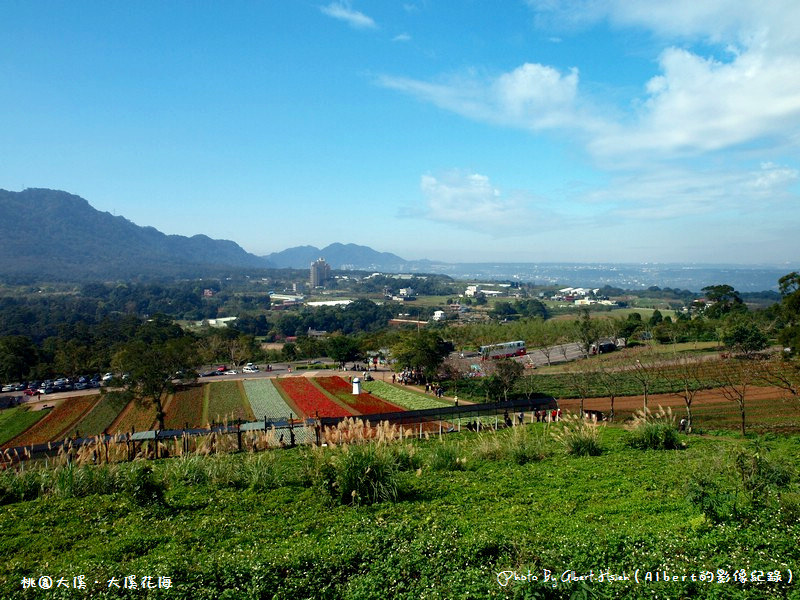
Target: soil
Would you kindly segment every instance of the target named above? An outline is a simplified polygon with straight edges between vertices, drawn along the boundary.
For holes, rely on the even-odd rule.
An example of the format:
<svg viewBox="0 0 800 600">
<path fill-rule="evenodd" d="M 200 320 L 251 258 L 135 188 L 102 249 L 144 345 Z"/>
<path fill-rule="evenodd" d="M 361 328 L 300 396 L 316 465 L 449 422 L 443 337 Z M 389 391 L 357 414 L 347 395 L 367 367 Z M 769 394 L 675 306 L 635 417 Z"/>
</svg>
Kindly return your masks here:
<svg viewBox="0 0 800 600">
<path fill-rule="evenodd" d="M 730 404 L 731 400 L 725 397 L 720 389 L 710 389 L 697 392 L 692 403 L 692 408 L 705 407 L 720 404 Z M 652 410 L 656 410 L 659 406 L 681 409 L 685 408 L 684 398 L 676 394 L 648 394 L 648 407 Z M 751 402 L 781 398 L 786 394 L 780 387 L 754 387 L 747 389 L 746 402 Z M 615 412 L 633 412 L 643 407 L 643 395 L 616 397 L 614 405 Z M 584 409 L 610 412 L 610 397 L 602 397 L 600 398 L 589 398 L 584 401 Z M 559 400 L 559 405 L 565 410 L 576 411 L 580 410 L 580 399 Z"/>
</svg>

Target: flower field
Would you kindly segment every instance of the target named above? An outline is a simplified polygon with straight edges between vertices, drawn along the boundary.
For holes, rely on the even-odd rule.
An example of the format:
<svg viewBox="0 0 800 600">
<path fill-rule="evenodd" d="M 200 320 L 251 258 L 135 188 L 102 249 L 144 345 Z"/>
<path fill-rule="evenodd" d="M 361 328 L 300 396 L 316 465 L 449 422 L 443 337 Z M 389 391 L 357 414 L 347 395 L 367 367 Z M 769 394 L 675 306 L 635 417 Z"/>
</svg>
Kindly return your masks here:
<svg viewBox="0 0 800 600">
<path fill-rule="evenodd" d="M 435 398 L 436 397 L 421 394 L 381 381 L 376 380 L 369 382 L 364 382 L 361 388 L 369 391 L 386 400 L 407 410 L 420 410 L 453 406 L 450 402 Z"/>
<path fill-rule="evenodd" d="M 337 376 L 316 377 L 314 380 L 323 390 L 361 414 L 372 414 L 394 412 L 399 412 L 404 409 L 369 393 L 362 393 L 357 396 L 352 394 L 352 384 Z"/>
<path fill-rule="evenodd" d="M 205 425 L 202 418 L 203 414 L 203 401 L 204 391 L 202 386 L 194 386 L 181 390 L 175 393 L 165 408 L 165 429 L 181 429 L 185 427 L 187 423 L 189 428 L 198 427 L 204 427 Z"/>
<path fill-rule="evenodd" d="M 231 421 L 237 420 L 252 421 L 254 418 L 243 392 L 240 382 L 235 381 L 214 382 L 207 385 L 208 393 L 208 406 L 207 417 L 209 421 L 222 422 L 226 420 Z"/>
<path fill-rule="evenodd" d="M 151 402 L 146 402 L 139 399 L 134 399 L 128 403 L 127 407 L 123 411 L 112 424 L 109 429 L 110 434 L 134 432 L 151 430 L 156 420 L 156 412 Z"/>
<path fill-rule="evenodd" d="M 23 446 L 46 443 L 50 441 L 58 441 L 64 438 L 77 422 L 93 408 L 100 398 L 97 394 L 70 398 L 65 399 L 59 406 L 55 408 L 45 417 L 20 435 L 11 440 L 7 446 Z"/>
<path fill-rule="evenodd" d="M 351 412 L 347 410 L 327 397 L 322 391 L 315 386 L 305 377 L 290 377 L 275 380 L 275 384 L 293 401 L 305 417 L 314 418 L 317 414 L 321 417 L 336 417 L 351 416 Z"/>
<path fill-rule="evenodd" d="M 244 389 L 256 420 L 262 420 L 266 418 L 273 421 L 289 419 L 290 414 L 294 414 L 294 410 L 285 402 L 280 394 L 271 381 L 267 379 L 244 380 Z"/>
<path fill-rule="evenodd" d="M 127 399 L 122 396 L 115 394 L 106 394 L 101 396 L 99 401 L 90 412 L 77 423 L 72 428 L 66 436 L 71 437 L 77 435 L 81 437 L 90 437 L 101 434 L 109 428 L 117 417 L 124 409 L 127 404 Z"/>
</svg>

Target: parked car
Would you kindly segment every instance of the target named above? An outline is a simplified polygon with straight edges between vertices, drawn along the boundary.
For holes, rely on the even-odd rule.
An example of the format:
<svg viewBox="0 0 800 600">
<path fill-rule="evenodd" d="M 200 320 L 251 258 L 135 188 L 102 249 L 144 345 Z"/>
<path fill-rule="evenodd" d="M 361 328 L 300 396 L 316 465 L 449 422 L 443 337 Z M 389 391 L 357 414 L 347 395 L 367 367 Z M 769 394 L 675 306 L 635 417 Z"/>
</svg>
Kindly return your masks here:
<svg viewBox="0 0 800 600">
<path fill-rule="evenodd" d="M 243 369 L 243 373 L 255 373 L 259 371 L 258 367 L 256 366 L 245 366 Z"/>
<path fill-rule="evenodd" d="M 223 373 L 225 375 L 237 375 L 238 373 L 238 371 L 233 369 L 229 370 L 228 370 Z"/>
<path fill-rule="evenodd" d="M 221 372 L 219 371 L 208 371 L 210 372 L 205 372 L 200 374 L 200 377 L 208 377 L 217 376 L 221 374 Z"/>
<path fill-rule="evenodd" d="M 5 384 L 0 391 L 4 393 L 6 392 L 10 392 L 15 391 L 16 384 Z"/>
</svg>

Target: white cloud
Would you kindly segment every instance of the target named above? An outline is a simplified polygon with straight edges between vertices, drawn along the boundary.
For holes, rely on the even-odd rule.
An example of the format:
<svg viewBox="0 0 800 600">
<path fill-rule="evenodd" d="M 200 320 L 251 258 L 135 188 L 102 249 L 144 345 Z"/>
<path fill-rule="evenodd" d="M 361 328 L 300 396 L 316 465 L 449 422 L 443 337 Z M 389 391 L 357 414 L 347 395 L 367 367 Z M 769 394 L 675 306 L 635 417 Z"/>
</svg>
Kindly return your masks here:
<svg viewBox="0 0 800 600">
<path fill-rule="evenodd" d="M 783 55 L 769 58 L 762 49 L 746 49 L 729 63 L 701 57 L 687 50 L 670 47 L 663 52 L 659 60 L 661 74 L 650 79 L 646 85 L 646 96 L 637 119 L 628 125 L 618 124 L 590 142 L 589 147 L 598 157 L 635 153 L 644 150 L 668 155 L 714 151 L 764 139 L 779 141 L 797 133 L 800 129 L 800 56 Z"/>
<path fill-rule="evenodd" d="M 527 230 L 532 226 L 535 219 L 525 199 L 518 196 L 508 197 L 492 184 L 487 176 L 479 174 L 459 171 L 450 171 L 439 176 L 425 175 L 421 177 L 420 186 L 424 199 L 424 215 L 427 219 L 456 226 L 464 229 L 497 235 L 519 233 Z"/>
<path fill-rule="evenodd" d="M 587 195 L 584 200 L 593 205 L 604 207 L 608 216 L 612 219 L 619 217 L 650 222 L 663 219 L 675 219 L 725 213 L 767 215 L 768 209 L 783 205 L 795 206 L 795 198 L 791 187 L 798 181 L 800 173 L 795 169 L 771 163 L 763 163 L 760 167 L 743 170 L 705 170 L 673 167 L 669 168 L 662 167 L 616 176 L 606 188 Z"/>
<path fill-rule="evenodd" d="M 329 5 L 320 7 L 320 10 L 325 14 L 333 18 L 346 22 L 352 27 L 358 29 L 374 29 L 378 27 L 373 19 L 366 15 L 356 10 L 352 9 L 350 2 L 343 0 L 339 2 L 333 2 Z"/>
<path fill-rule="evenodd" d="M 402 33 L 397 35 L 391 40 L 394 42 L 407 42 L 411 40 L 411 36 L 406 33 Z"/>
<path fill-rule="evenodd" d="M 493 78 L 479 77 L 472 73 L 460 76 L 451 76 L 437 83 L 432 83 L 409 78 L 384 76 L 379 79 L 380 85 L 408 93 L 420 99 L 472 119 L 534 130 L 539 130 L 561 126 L 568 127 L 579 121 L 587 124 L 591 121 L 581 117 L 575 103 L 579 77 L 577 69 L 573 68 L 567 73 L 562 73 L 553 67 L 532 63 L 525 63 L 516 69 Z"/>
</svg>

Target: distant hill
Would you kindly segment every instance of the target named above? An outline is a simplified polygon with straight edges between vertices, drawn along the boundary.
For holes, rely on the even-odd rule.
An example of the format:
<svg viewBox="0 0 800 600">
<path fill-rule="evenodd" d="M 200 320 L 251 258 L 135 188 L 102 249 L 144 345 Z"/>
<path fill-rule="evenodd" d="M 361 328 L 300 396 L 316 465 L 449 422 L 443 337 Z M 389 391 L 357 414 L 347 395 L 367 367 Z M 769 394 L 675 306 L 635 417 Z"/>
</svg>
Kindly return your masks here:
<svg viewBox="0 0 800 600">
<path fill-rule="evenodd" d="M 66 192 L 46 189 L 27 189 L 21 192 L 0 190 L 0 219 L 7 238 L 0 242 L 0 275 L 18 275 L 62 279 L 117 278 L 143 276 L 175 276 L 197 274 L 199 268 L 217 267 L 262 268 L 271 266 L 264 259 L 248 253 L 232 241 L 212 239 L 204 235 L 189 237 L 165 234 L 151 227 L 141 227 L 124 218 L 96 210 L 83 198 Z"/>
<path fill-rule="evenodd" d="M 319 258 L 323 258 L 335 269 L 399 271 L 419 266 L 420 261 L 408 261 L 394 254 L 385 252 L 379 252 L 369 247 L 353 244 L 333 243 L 321 249 L 313 246 L 300 246 L 291 248 L 262 257 L 278 268 L 308 268 L 311 262 Z"/>
</svg>

